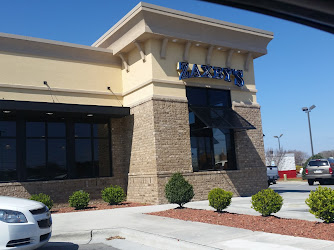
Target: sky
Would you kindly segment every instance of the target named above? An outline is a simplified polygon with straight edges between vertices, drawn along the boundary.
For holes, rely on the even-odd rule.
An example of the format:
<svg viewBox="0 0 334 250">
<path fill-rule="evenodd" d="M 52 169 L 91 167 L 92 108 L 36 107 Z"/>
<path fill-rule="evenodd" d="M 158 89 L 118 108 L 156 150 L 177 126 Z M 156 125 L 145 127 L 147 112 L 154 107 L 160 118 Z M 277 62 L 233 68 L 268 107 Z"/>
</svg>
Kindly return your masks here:
<svg viewBox="0 0 334 250">
<path fill-rule="evenodd" d="M 334 35 L 299 24 L 260 14 L 205 2 L 193 0 L 146 0 L 146 2 L 170 8 L 234 23 L 270 31 L 274 33 L 274 39 L 268 44 L 268 54 L 254 60 L 256 87 L 258 91 L 257 100 L 261 106 L 261 110 L 265 149 L 273 148 L 275 151 L 278 147 L 278 140 L 273 137 L 283 134 L 280 140 L 281 147 L 285 150 L 301 150 L 311 155 L 310 139 L 307 114 L 302 111 L 302 107 L 317 106 L 310 112 L 314 153 L 326 150 L 334 150 L 334 132 L 334 112 L 333 108 L 334 100 L 333 96 L 334 92 Z M 111 0 L 12 0 L 8 1 L 1 1 L 0 32 L 86 45 L 90 45 L 94 42 L 134 7 L 138 4 L 139 0 L 125 0 L 121 1 Z"/>
</svg>

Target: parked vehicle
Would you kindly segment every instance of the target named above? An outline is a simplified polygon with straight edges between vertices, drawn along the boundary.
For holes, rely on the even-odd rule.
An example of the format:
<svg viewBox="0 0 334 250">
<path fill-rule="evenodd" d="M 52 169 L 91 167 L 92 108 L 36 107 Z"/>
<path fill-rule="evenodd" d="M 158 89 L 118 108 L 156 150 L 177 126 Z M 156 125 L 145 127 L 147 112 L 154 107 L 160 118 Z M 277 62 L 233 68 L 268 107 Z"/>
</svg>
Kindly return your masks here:
<svg viewBox="0 0 334 250">
<path fill-rule="evenodd" d="M 333 170 L 334 166 L 334 162 L 332 162 L 332 159 L 313 159 L 315 160 L 310 160 L 305 170 L 306 178 L 308 181 L 308 185 L 313 185 L 315 180 L 316 181 L 317 181 L 322 185 L 329 181 L 334 180 L 334 172 Z"/>
<path fill-rule="evenodd" d="M 0 249 L 35 249 L 42 246 L 48 242 L 51 236 L 52 230 L 52 221 L 49 209 L 42 203 L 30 200 L 12 197 L 0 196 Z"/>
<path fill-rule="evenodd" d="M 278 168 L 277 166 L 267 166 L 267 173 L 268 187 L 272 182 L 272 184 L 276 184 L 276 181 L 279 179 Z"/>
</svg>

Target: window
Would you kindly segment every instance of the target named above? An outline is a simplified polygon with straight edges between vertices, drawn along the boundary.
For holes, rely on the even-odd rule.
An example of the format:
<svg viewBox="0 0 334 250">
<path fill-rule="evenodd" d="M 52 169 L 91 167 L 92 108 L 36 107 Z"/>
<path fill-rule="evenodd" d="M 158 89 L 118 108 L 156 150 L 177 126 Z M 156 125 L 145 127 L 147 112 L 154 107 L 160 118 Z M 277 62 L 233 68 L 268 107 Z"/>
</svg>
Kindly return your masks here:
<svg viewBox="0 0 334 250">
<path fill-rule="evenodd" d="M 18 179 L 16 163 L 16 121 L 0 121 L 0 181 L 14 181 Z"/>
<path fill-rule="evenodd" d="M 29 181 L 52 180 L 84 178 L 101 177 L 108 177 L 112 176 L 111 156 L 111 142 L 110 125 L 108 120 L 101 119 L 97 121 L 93 120 L 64 118 L 42 119 L 36 118 L 27 120 L 23 118 L 16 120 L 14 116 L 13 120 L 0 120 L 0 182 L 17 181 Z"/>
<path fill-rule="evenodd" d="M 229 170 L 236 169 L 235 159 L 234 138 L 234 133 L 232 129 L 217 125 L 218 124 L 222 124 L 226 121 L 220 121 L 221 115 L 217 116 L 217 112 L 221 112 L 221 109 L 225 108 L 230 109 L 231 105 L 230 92 L 225 90 L 210 89 L 190 87 L 186 87 L 189 109 L 189 119 L 190 129 L 191 145 L 192 163 L 194 171 L 215 170 Z M 199 107 L 199 111 L 201 108 L 210 107 L 206 111 L 205 115 L 201 117 L 198 116 L 199 113 L 195 113 L 191 107 Z M 206 122 L 209 118 L 210 122 Z"/>
<path fill-rule="evenodd" d="M 109 127 L 108 123 L 75 123 L 75 174 L 77 178 L 92 177 L 98 177 L 109 176 L 111 175 L 110 160 L 109 131 Z"/>
<path fill-rule="evenodd" d="M 39 122 L 26 122 L 26 158 L 27 180 L 42 180 L 63 179 L 67 179 L 66 152 L 66 128 L 64 122 Z"/>
<path fill-rule="evenodd" d="M 314 161 L 310 161 L 308 165 L 311 166 L 326 166 L 330 165 L 328 163 L 328 161 L 320 160 L 316 160 Z"/>
</svg>

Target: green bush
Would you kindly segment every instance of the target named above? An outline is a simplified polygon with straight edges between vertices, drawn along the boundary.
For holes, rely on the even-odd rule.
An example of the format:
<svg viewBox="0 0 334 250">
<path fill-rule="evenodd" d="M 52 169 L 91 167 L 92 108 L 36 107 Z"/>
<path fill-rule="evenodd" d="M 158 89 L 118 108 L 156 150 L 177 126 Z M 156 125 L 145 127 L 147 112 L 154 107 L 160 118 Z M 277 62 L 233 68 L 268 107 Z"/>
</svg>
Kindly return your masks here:
<svg viewBox="0 0 334 250">
<path fill-rule="evenodd" d="M 30 200 L 38 201 L 42 203 L 47 206 L 50 211 L 53 206 L 53 200 L 49 197 L 51 196 L 41 193 L 37 194 L 35 194 L 30 197 Z"/>
<path fill-rule="evenodd" d="M 231 200 L 233 195 L 233 193 L 229 191 L 226 191 L 220 188 L 215 188 L 211 190 L 208 195 L 209 205 L 214 208 L 219 212 L 220 212 L 231 204 Z"/>
<path fill-rule="evenodd" d="M 183 207 L 184 204 L 188 202 L 193 198 L 194 194 L 192 185 L 188 183 L 180 173 L 174 173 L 171 178 L 168 182 L 165 187 L 165 196 L 170 203 L 178 204 L 180 206 L 178 207 Z"/>
<path fill-rule="evenodd" d="M 75 191 L 69 198 L 69 204 L 71 207 L 75 207 L 75 209 L 82 209 L 87 208 L 88 204 L 90 200 L 90 196 L 89 193 L 85 192 L 82 190 L 78 191 Z"/>
<path fill-rule="evenodd" d="M 111 205 L 118 204 L 124 201 L 125 201 L 126 195 L 124 191 L 121 187 L 116 185 L 114 186 L 111 185 L 110 187 L 107 187 L 103 189 L 101 193 L 102 195 L 102 199 L 106 202 L 107 202 Z"/>
<path fill-rule="evenodd" d="M 309 197 L 305 201 L 306 204 L 310 207 L 309 212 L 315 215 L 315 217 L 323 220 L 327 223 L 331 223 L 334 222 L 334 192 L 331 188 L 323 187 L 319 186 L 315 191 L 311 191 Z"/>
<path fill-rule="evenodd" d="M 277 193 L 271 189 L 268 188 L 260 191 L 256 194 L 252 196 L 252 201 L 251 199 L 252 207 L 253 209 L 262 214 L 262 216 L 268 216 L 279 211 L 281 208 L 283 204 L 283 198 Z"/>
</svg>

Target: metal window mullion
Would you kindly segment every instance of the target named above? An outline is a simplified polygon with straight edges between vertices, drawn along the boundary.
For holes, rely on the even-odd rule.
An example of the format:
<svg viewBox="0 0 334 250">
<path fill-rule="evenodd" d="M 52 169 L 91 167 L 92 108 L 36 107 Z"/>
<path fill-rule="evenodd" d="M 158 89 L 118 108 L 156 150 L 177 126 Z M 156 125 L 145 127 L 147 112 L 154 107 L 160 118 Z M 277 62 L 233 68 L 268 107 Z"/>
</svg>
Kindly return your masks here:
<svg viewBox="0 0 334 250">
<path fill-rule="evenodd" d="M 47 171 L 48 169 L 48 122 L 45 121 L 45 137 L 44 135 L 45 141 L 45 167 Z"/>
<path fill-rule="evenodd" d="M 22 116 L 21 118 L 20 115 L 17 119 L 16 124 L 17 128 L 16 129 L 16 152 L 17 168 L 18 180 L 21 181 L 26 181 L 27 174 L 26 161 L 26 139 L 27 141 L 26 134 L 26 123 Z"/>
<path fill-rule="evenodd" d="M 211 160 L 212 168 L 213 170 L 215 165 L 214 158 L 214 146 L 213 139 L 214 137 L 213 128 L 211 128 L 212 134 L 212 136 L 210 138 L 210 144 Z"/>
<path fill-rule="evenodd" d="M 112 156 L 113 152 L 112 143 L 112 137 L 111 122 L 109 118 L 108 125 L 108 144 L 109 148 L 108 148 L 110 167 L 110 177 L 114 176 L 113 175 L 113 165 Z"/>
<path fill-rule="evenodd" d="M 93 132 L 94 134 L 93 125 L 95 123 L 91 122 L 90 125 L 90 131 L 91 129 L 90 133 L 91 131 L 90 135 L 91 147 L 91 161 L 93 168 L 93 177 L 97 177 L 96 174 L 95 166 L 94 161 L 94 139 Z"/>
</svg>

